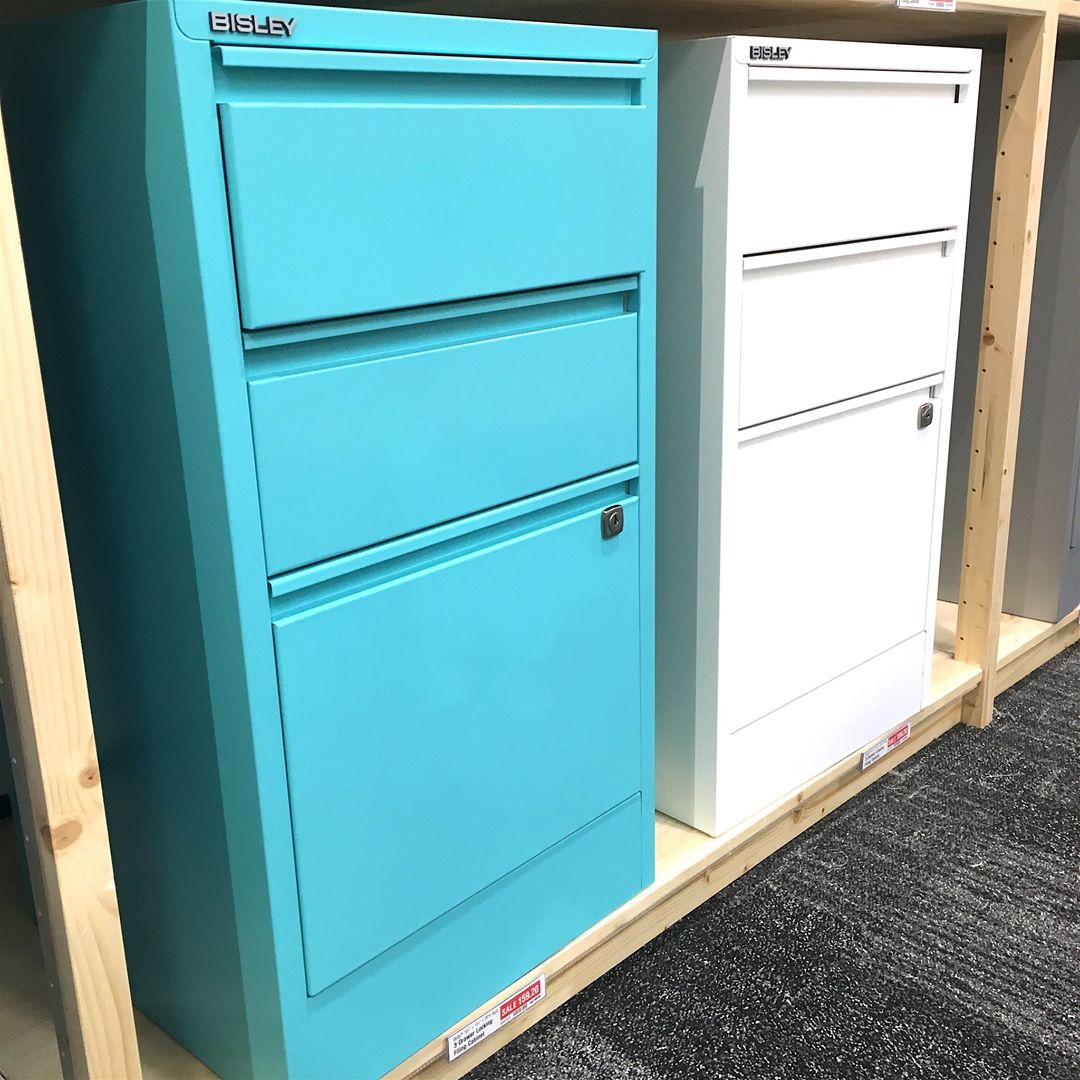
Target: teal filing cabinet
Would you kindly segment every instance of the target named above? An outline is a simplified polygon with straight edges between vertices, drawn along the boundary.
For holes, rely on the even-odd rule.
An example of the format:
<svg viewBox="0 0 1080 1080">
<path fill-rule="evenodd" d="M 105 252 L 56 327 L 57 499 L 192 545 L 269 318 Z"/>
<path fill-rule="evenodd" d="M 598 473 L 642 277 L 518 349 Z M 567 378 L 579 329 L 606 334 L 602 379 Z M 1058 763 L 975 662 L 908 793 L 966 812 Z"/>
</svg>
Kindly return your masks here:
<svg viewBox="0 0 1080 1080">
<path fill-rule="evenodd" d="M 377 1077 L 641 890 L 653 874 L 653 504 L 656 41 L 653 32 L 199 0 L 143 0 L 9 30 L 3 41 L 4 105 L 72 554 L 135 1003 L 216 1070 L 228 1076 Z"/>
</svg>

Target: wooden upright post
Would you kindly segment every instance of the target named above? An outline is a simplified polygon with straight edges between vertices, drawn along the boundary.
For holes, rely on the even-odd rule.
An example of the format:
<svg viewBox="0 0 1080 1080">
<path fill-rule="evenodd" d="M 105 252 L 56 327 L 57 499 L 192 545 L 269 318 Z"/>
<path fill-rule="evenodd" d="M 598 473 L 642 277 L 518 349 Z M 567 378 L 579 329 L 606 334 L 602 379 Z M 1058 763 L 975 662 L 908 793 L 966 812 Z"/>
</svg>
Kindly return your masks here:
<svg viewBox="0 0 1080 1080">
<path fill-rule="evenodd" d="M 2 697 L 44 950 L 58 1007 L 57 1032 L 64 1075 L 81 1080 L 137 1080 L 141 1075 L 74 597 L 2 124 L 0 118 L 0 569 L 0 607 L 4 668 Z"/>
<path fill-rule="evenodd" d="M 1048 117 L 1057 33 L 1057 8 L 1043 15 L 1011 18 L 1008 25 L 987 272 L 982 323 L 959 598 L 956 658 L 982 668 L 982 679 L 963 709 L 965 721 L 984 728 L 992 718 L 1015 461 L 1043 176 Z"/>
</svg>

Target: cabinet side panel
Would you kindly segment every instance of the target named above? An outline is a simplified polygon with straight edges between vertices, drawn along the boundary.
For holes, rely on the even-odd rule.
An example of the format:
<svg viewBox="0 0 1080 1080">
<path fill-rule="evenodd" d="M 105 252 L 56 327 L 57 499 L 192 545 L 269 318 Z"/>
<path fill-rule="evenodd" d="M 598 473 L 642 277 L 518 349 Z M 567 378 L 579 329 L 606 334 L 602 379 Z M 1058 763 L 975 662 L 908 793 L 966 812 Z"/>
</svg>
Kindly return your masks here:
<svg viewBox="0 0 1080 1080">
<path fill-rule="evenodd" d="M 1073 467 L 1080 398 L 1080 227 L 1076 226 L 1080 205 L 1080 122 L 1077 118 L 1080 105 L 1080 62 L 1055 63 L 1043 190 L 1043 206 L 1033 289 L 1028 351 L 1019 428 L 1013 509 L 1003 603 L 1005 611 L 1054 622 L 1075 607 L 1079 597 L 1067 595 Z"/>
<path fill-rule="evenodd" d="M 75 585 L 132 987 L 136 1005 L 200 1057 L 233 1076 L 252 1072 L 198 597 L 146 179 L 147 96 L 145 82 L 151 20 L 169 16 L 163 5 L 129 4 L 10 31 L 4 39 L 3 97 L 31 293 Z"/>
<path fill-rule="evenodd" d="M 723 41 L 667 44 L 660 49 L 658 184 L 657 368 L 656 751 L 657 810 L 686 821 L 695 820 L 696 717 L 699 709 L 715 708 L 715 693 L 710 704 L 697 701 L 701 645 L 698 639 L 699 607 L 699 445 L 705 313 L 705 191 L 700 173 L 723 56 Z M 711 300 L 714 310 L 722 309 L 721 295 Z"/>
</svg>

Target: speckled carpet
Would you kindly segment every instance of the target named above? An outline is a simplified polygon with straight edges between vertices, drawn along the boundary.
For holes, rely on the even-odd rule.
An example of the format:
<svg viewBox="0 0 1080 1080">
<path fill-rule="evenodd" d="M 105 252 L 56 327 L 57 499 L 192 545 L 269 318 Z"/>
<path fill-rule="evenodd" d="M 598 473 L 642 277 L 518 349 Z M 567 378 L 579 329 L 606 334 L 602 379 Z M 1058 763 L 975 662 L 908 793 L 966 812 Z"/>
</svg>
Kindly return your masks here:
<svg viewBox="0 0 1080 1080">
<path fill-rule="evenodd" d="M 470 1080 L 684 1080 L 808 1080 L 812 1078 L 906 1080 L 1080 1079 L 1080 649 L 1077 645 L 999 698 L 994 725 L 984 733 L 958 726 L 708 902 L 471 1073 Z"/>
</svg>

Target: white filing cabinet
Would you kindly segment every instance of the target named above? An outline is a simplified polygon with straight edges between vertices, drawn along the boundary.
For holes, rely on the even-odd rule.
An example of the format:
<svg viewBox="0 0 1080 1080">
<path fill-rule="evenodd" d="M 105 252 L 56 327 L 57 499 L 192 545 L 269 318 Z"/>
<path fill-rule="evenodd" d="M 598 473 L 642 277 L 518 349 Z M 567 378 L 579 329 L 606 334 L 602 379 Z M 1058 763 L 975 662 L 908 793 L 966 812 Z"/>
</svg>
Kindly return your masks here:
<svg viewBox="0 0 1080 1080">
<path fill-rule="evenodd" d="M 978 50 L 734 37 L 661 46 L 659 205 L 657 688 L 657 808 L 714 835 L 736 824 L 919 711 L 929 688 L 947 442 L 980 60 Z"/>
</svg>

